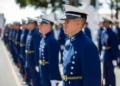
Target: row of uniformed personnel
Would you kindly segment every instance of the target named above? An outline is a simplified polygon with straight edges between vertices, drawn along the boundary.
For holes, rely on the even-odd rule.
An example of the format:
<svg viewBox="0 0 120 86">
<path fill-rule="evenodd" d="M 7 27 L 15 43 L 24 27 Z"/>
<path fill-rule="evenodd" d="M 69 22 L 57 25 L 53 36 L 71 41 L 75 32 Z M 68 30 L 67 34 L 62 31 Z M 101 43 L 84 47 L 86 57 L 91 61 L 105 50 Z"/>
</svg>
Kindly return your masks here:
<svg viewBox="0 0 120 86">
<path fill-rule="evenodd" d="M 6 27 L 4 34 L 4 40 L 7 45 L 8 45 L 14 61 L 17 66 L 19 67 L 21 75 L 26 78 L 25 79 L 26 83 L 27 82 L 28 86 L 56 86 L 58 82 L 62 80 L 63 82 L 63 86 L 100 86 L 101 84 L 101 72 L 99 55 L 97 49 L 95 45 L 92 41 L 82 30 L 86 22 L 87 18 L 87 13 L 84 11 L 79 9 L 79 8 L 68 5 L 64 5 L 65 11 L 65 15 L 60 19 L 65 21 L 64 22 L 63 27 L 64 25 L 64 33 L 68 35 L 69 39 L 66 41 L 64 51 L 63 50 L 63 48 L 61 48 L 61 52 L 63 52 L 63 59 L 62 58 L 63 64 L 63 72 L 62 76 L 61 76 L 59 68 L 59 58 L 58 60 L 60 47 L 59 43 L 61 42 L 61 45 L 65 45 L 63 41 L 57 41 L 55 38 L 54 33 L 52 28 L 55 23 L 53 19 L 50 18 L 50 16 L 43 15 L 41 18 L 42 20 L 39 26 L 39 29 L 36 28 L 36 21 L 30 19 L 26 22 L 27 21 L 23 21 L 22 26 L 22 31 L 20 28 L 20 24 L 16 22 L 14 25 Z M 61 39 L 61 36 L 60 38 L 57 39 Z"/>
<path fill-rule="evenodd" d="M 105 86 L 116 86 L 116 80 L 114 70 L 115 66 L 116 66 L 120 67 L 120 46 L 119 48 L 120 44 L 120 33 L 119 22 L 120 21 L 116 20 L 114 22 L 109 19 L 105 18 L 104 17 L 104 21 L 100 23 L 100 30 L 99 28 L 97 37 L 98 39 L 98 43 L 99 55 L 100 53 L 102 60 L 103 58 L 103 77 L 105 80 Z"/>
</svg>

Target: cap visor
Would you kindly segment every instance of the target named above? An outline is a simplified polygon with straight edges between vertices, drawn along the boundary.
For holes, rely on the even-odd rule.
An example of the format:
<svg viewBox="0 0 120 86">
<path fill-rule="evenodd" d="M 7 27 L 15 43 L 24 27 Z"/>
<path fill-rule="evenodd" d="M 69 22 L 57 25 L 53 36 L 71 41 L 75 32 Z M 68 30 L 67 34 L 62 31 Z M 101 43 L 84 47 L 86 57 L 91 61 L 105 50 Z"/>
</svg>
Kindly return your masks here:
<svg viewBox="0 0 120 86">
<path fill-rule="evenodd" d="M 66 20 L 67 18 L 65 14 L 62 18 L 59 19 L 61 20 Z"/>
</svg>

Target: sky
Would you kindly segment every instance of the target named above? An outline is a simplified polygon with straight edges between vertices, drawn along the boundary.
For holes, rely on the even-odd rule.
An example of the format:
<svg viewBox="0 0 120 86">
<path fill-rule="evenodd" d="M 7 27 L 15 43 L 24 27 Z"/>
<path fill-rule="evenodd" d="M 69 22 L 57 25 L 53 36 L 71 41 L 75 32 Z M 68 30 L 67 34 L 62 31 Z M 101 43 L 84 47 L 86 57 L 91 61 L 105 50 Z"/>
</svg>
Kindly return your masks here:
<svg viewBox="0 0 120 86">
<path fill-rule="evenodd" d="M 39 10 L 38 8 L 37 10 L 32 7 L 27 7 L 24 9 L 20 9 L 19 5 L 15 3 L 15 0 L 0 0 L 0 13 L 4 13 L 4 15 L 7 21 L 5 22 L 8 23 L 15 21 L 19 21 L 24 18 L 28 17 L 32 17 L 33 18 L 37 16 L 40 16 L 41 12 L 40 8 Z M 107 4 L 105 4 L 101 7 L 103 8 L 99 10 L 99 13 L 102 14 L 110 13 L 111 12 Z M 108 1 L 109 3 L 109 0 L 100 0 L 101 2 L 106 3 L 105 1 Z"/>
<path fill-rule="evenodd" d="M 0 13 L 4 13 L 4 15 L 7 21 L 5 22 L 10 23 L 12 21 L 19 21 L 24 18 L 31 17 L 33 18 L 37 16 L 40 16 L 41 12 L 40 9 L 37 9 L 37 10 L 32 7 L 27 7 L 24 9 L 20 9 L 19 5 L 14 2 L 16 1 L 12 0 L 0 0 Z"/>
</svg>

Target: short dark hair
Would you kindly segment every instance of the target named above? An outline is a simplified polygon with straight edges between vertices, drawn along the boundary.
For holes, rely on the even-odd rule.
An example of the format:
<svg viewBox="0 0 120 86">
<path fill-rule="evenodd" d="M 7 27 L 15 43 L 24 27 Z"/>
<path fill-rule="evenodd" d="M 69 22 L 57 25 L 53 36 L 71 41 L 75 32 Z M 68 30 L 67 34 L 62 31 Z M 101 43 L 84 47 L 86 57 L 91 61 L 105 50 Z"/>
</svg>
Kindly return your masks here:
<svg viewBox="0 0 120 86">
<path fill-rule="evenodd" d="M 49 23 L 53 26 L 55 24 L 52 22 Z"/>
<path fill-rule="evenodd" d="M 37 21 L 32 22 L 36 25 L 34 26 L 37 26 Z"/>
</svg>

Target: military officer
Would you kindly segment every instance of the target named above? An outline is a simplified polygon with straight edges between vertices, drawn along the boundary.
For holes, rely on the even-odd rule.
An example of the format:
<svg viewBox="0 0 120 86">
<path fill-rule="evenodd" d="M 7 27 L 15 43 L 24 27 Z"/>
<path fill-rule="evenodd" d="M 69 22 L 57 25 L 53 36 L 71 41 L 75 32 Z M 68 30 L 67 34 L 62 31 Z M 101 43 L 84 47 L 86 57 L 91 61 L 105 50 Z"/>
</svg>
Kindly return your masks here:
<svg viewBox="0 0 120 86">
<path fill-rule="evenodd" d="M 14 40 L 15 46 L 14 44 L 14 49 L 16 56 L 17 61 L 18 59 L 18 64 L 19 72 L 22 73 L 21 71 L 22 71 L 21 64 L 20 60 L 21 62 L 19 54 L 20 50 L 20 43 L 21 29 L 20 30 L 21 25 L 20 22 L 16 22 L 14 23 L 15 25 L 16 31 L 14 32 L 16 32 Z"/>
<path fill-rule="evenodd" d="M 15 47 L 16 49 L 15 44 L 15 39 L 16 31 L 16 27 L 15 26 L 17 25 L 14 24 L 11 37 L 12 39 L 12 43 L 11 41 L 12 46 L 11 51 L 12 49 L 12 54 L 13 60 L 15 64 L 18 64 L 18 59 L 16 58 L 17 56 L 15 52 Z"/>
<path fill-rule="evenodd" d="M 86 36 L 82 30 L 86 22 L 87 17 L 87 13 L 85 11 L 81 10 L 76 7 L 75 7 L 68 5 L 64 5 L 65 12 L 65 16 L 64 16 L 60 19 L 65 20 L 63 25 L 64 27 L 64 32 L 69 35 L 69 40 L 67 40 L 65 45 L 65 49 L 63 53 L 63 77 L 62 75 L 63 82 L 63 86 L 100 86 L 101 84 L 101 74 L 100 61 L 97 49 L 94 43 Z"/>
<path fill-rule="evenodd" d="M 24 52 L 23 52 L 23 56 L 25 57 L 23 58 L 23 61 L 24 61 L 24 68 L 26 68 L 24 69 L 24 79 L 23 79 L 24 81 L 23 81 L 23 84 L 27 84 L 28 86 L 30 86 L 31 83 L 30 83 L 30 71 L 29 71 L 29 68 L 27 67 L 27 65 L 26 65 L 27 63 L 26 62 L 28 61 L 26 60 L 26 53 L 24 53 L 26 49 L 26 42 L 27 42 L 27 37 L 29 32 L 29 29 L 28 29 L 28 20 L 27 19 L 22 21 L 23 22 L 22 28 L 24 28 L 24 31 L 23 32 L 24 32 L 24 34 L 22 34 L 23 35 L 23 37 L 21 37 L 21 45 L 20 45 L 21 47 L 23 46 L 23 47 L 25 47 L 25 50 L 24 50 L 24 48 L 21 48 L 21 53 L 24 50 Z M 22 45 L 25 44 L 25 46 Z M 24 56 L 25 55 L 25 56 Z"/>
<path fill-rule="evenodd" d="M 5 35 L 7 31 L 8 25 L 6 25 L 4 30 L 2 39 L 5 45 L 6 45 L 6 41 L 5 43 L 6 38 L 8 35 L 8 33 L 6 37 Z"/>
<path fill-rule="evenodd" d="M 118 42 L 118 60 L 117 58 L 118 62 L 117 60 L 119 69 L 120 67 L 120 29 L 118 20 L 115 20 L 113 24 L 114 24 L 113 30 L 117 36 Z"/>
<path fill-rule="evenodd" d="M 8 25 L 5 26 L 5 29 L 4 28 L 3 37 L 2 39 L 4 43 L 6 45 L 6 37 L 8 36 L 8 34 L 6 34 L 7 33 Z M 6 35 L 5 35 L 6 34 Z M 7 36 L 6 35 L 7 35 Z"/>
<path fill-rule="evenodd" d="M 8 42 L 9 50 L 11 53 L 12 43 L 12 34 L 13 26 L 12 24 L 9 28 L 9 29 Z"/>
<path fill-rule="evenodd" d="M 56 86 L 57 82 L 59 82 L 61 79 L 59 68 L 59 62 L 58 58 L 59 54 L 59 44 L 55 38 L 54 34 L 52 29 L 55 22 L 54 21 L 52 18 L 49 17 L 51 16 L 45 15 L 43 17 L 42 15 L 42 20 L 39 30 L 40 28 L 40 31 L 43 37 L 42 38 L 40 42 L 39 53 L 39 61 L 40 73 L 42 84 L 44 86 Z"/>
<path fill-rule="evenodd" d="M 14 24 L 14 29 L 13 27 L 14 31 L 13 29 L 12 39 L 12 43 L 13 55 L 13 60 L 16 66 L 18 66 L 18 60 L 17 56 L 18 56 L 16 52 L 16 47 L 15 40 L 17 32 L 17 29 L 15 23 Z"/>
<path fill-rule="evenodd" d="M 116 86 L 116 83 L 114 71 L 114 66 L 116 65 L 116 61 L 118 54 L 118 50 L 117 37 L 115 33 L 114 33 L 110 27 L 110 20 L 106 19 L 105 18 L 103 23 L 104 29 L 104 31 L 102 33 L 102 42 L 101 40 L 102 44 L 102 51 L 103 53 L 102 54 L 103 58 L 102 56 L 103 60 L 103 70 L 105 81 L 105 86 Z"/>
<path fill-rule="evenodd" d="M 56 31 L 58 31 L 57 35 L 58 33 L 58 42 L 60 46 L 60 48 L 61 58 L 60 63 L 63 63 L 62 56 L 63 58 L 62 54 L 63 56 L 62 52 L 63 53 L 65 42 L 67 37 L 66 36 L 66 35 L 63 30 L 63 25 L 60 21 L 58 25 L 57 24 L 58 30 Z"/>
<path fill-rule="evenodd" d="M 9 24 L 7 25 L 6 26 L 4 32 L 3 38 L 5 45 L 7 45 L 8 41 L 9 30 L 10 24 Z"/>
<path fill-rule="evenodd" d="M 98 34 L 97 32 L 97 38 L 98 46 L 99 54 L 101 54 L 102 49 L 101 38 L 102 40 L 101 36 L 103 29 L 103 25 L 101 21 L 99 24 Z"/>
<path fill-rule="evenodd" d="M 37 71 L 36 70 L 36 66 L 40 65 L 39 64 L 39 48 L 40 38 L 41 40 L 40 34 L 38 30 L 39 29 L 34 28 L 36 27 L 37 23 L 34 19 L 29 18 L 28 21 L 28 26 L 29 32 L 27 36 L 26 46 L 25 50 L 26 48 L 25 53 L 26 51 L 26 67 L 27 67 L 30 74 L 30 79 L 32 83 L 33 86 L 41 86 L 41 84 L 39 76 L 39 72 Z"/>
<path fill-rule="evenodd" d="M 25 59 L 26 61 L 25 52 L 25 46 L 28 33 L 28 31 L 26 27 L 27 22 L 24 20 L 22 20 L 22 33 L 20 39 L 20 58 L 21 62 L 20 60 L 22 69 L 21 73 L 22 71 L 22 75 L 24 78 L 25 74 Z"/>
<path fill-rule="evenodd" d="M 88 27 L 88 23 L 86 22 L 84 26 L 83 32 L 91 39 L 92 39 L 91 32 L 91 31 Z"/>
<path fill-rule="evenodd" d="M 7 30 L 6 28 L 5 35 L 6 35 L 5 38 L 6 46 L 8 50 L 10 49 L 9 46 L 9 35 L 11 31 L 10 27 L 11 29 L 11 24 L 9 24 Z"/>
</svg>

